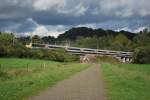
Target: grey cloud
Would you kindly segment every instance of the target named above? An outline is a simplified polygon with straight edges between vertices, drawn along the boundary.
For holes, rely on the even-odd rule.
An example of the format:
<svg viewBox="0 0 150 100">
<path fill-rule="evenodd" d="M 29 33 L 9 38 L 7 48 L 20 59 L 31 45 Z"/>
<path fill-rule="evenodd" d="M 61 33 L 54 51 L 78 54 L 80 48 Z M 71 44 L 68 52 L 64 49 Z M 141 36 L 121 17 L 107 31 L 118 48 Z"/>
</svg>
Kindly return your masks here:
<svg viewBox="0 0 150 100">
<path fill-rule="evenodd" d="M 86 26 L 91 25 L 96 27 L 96 28 L 100 27 L 108 29 L 113 29 L 120 28 L 126 26 L 130 27 L 131 28 L 137 27 L 146 26 L 150 27 L 150 10 L 149 6 L 150 2 L 149 0 L 141 0 L 137 2 L 137 0 L 0 0 L 0 30 L 9 30 L 17 33 L 32 32 L 36 30 L 38 26 L 43 26 L 48 30 L 53 30 L 53 28 L 49 28 L 46 26 L 56 27 L 54 26 L 59 27 L 54 31 L 59 31 L 58 29 L 61 24 L 61 29 L 64 30 L 69 28 L 73 26 L 88 25 Z"/>
<path fill-rule="evenodd" d="M 138 16 L 142 17 L 149 16 L 150 16 L 150 10 L 149 6 L 150 2 L 149 0 L 139 0 L 141 1 L 133 0 L 101 0 L 100 7 L 101 5 L 101 10 L 104 11 L 106 11 L 106 14 L 111 14 L 115 16 L 127 17 Z"/>
</svg>

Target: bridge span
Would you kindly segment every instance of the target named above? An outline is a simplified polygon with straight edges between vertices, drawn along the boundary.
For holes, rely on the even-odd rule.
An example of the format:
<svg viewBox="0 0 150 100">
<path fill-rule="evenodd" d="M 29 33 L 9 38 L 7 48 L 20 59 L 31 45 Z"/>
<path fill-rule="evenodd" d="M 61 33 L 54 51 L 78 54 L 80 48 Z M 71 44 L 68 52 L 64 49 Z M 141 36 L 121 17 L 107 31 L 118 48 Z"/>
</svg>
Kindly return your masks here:
<svg viewBox="0 0 150 100">
<path fill-rule="evenodd" d="M 79 55 L 83 56 L 88 54 L 88 55 L 92 54 L 90 55 L 103 56 L 111 56 L 116 58 L 123 62 L 131 62 L 132 60 L 133 53 L 131 52 L 118 51 L 110 50 L 93 49 L 89 48 L 85 48 L 73 47 L 67 46 L 57 45 L 45 44 L 33 43 L 28 44 L 30 45 L 26 45 L 27 48 L 31 48 L 38 49 L 42 48 L 49 49 L 58 49 L 62 48 L 69 52 L 70 53 L 75 55 Z"/>
</svg>

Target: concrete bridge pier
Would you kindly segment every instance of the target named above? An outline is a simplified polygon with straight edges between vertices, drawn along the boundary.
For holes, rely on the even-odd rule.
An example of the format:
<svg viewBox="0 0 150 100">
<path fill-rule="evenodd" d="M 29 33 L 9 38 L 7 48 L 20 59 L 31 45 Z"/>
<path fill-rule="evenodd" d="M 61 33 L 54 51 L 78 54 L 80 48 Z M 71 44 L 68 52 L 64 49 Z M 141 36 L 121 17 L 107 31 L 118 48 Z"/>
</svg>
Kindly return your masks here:
<svg viewBox="0 0 150 100">
<path fill-rule="evenodd" d="M 87 54 L 80 56 L 80 62 L 83 63 L 89 63 L 93 61 L 94 61 L 94 60 L 96 56 L 95 54 Z"/>
<path fill-rule="evenodd" d="M 80 56 L 80 63 L 89 63 L 89 61 L 90 61 L 88 56 L 87 55 L 84 55 Z"/>
<path fill-rule="evenodd" d="M 132 62 L 132 58 L 128 57 L 121 57 L 120 59 L 123 63 Z"/>
<path fill-rule="evenodd" d="M 132 62 L 132 58 L 128 58 L 127 62 Z"/>
<path fill-rule="evenodd" d="M 123 64 L 124 63 L 126 62 L 126 58 L 124 56 L 122 59 Z"/>
</svg>

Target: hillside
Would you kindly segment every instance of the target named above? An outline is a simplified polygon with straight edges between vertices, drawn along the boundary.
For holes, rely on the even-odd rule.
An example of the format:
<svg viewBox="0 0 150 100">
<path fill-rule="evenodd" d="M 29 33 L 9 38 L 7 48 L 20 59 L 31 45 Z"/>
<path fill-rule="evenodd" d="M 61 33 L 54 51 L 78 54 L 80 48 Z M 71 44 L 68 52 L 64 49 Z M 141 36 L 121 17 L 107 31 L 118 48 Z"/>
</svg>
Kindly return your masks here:
<svg viewBox="0 0 150 100">
<path fill-rule="evenodd" d="M 60 35 L 59 35 L 57 39 L 59 40 L 63 40 L 67 39 L 72 40 L 76 39 L 78 37 L 91 37 L 96 36 L 100 37 L 109 35 L 116 36 L 119 34 L 123 34 L 129 38 L 127 39 L 133 39 L 134 35 L 135 36 L 137 35 L 134 33 L 129 32 L 125 31 L 115 32 L 117 31 L 108 30 L 104 30 L 100 28 L 99 29 L 95 29 L 84 27 L 76 27 L 78 28 L 73 28 L 67 31 Z"/>
</svg>

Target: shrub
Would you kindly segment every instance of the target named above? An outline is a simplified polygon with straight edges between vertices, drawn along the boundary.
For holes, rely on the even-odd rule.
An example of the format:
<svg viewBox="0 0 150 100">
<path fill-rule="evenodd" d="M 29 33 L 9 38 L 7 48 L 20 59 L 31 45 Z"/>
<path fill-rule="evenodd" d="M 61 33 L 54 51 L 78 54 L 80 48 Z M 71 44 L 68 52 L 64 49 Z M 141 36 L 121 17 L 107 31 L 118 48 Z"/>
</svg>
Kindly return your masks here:
<svg viewBox="0 0 150 100">
<path fill-rule="evenodd" d="M 2 57 L 6 55 L 6 51 L 4 46 L 2 44 L 0 47 L 0 57 Z"/>
<path fill-rule="evenodd" d="M 55 50 L 44 50 L 43 54 L 44 52 L 44 58 L 48 60 L 52 60 L 62 62 L 66 62 L 77 61 L 77 57 L 67 53 L 68 52 L 63 49 L 59 49 Z"/>
<path fill-rule="evenodd" d="M 135 49 L 133 60 L 134 63 L 145 64 L 150 64 L 150 46 L 146 46 L 144 47 L 140 47 Z"/>
<path fill-rule="evenodd" d="M 95 62 L 103 62 L 101 63 L 108 62 L 114 64 L 122 63 L 117 59 L 117 58 L 109 56 L 98 56 L 97 58 L 96 56 Z"/>
<path fill-rule="evenodd" d="M 27 50 L 28 54 L 27 54 L 29 58 L 34 58 L 43 59 L 44 53 L 45 52 L 40 49 L 29 49 Z"/>
</svg>

